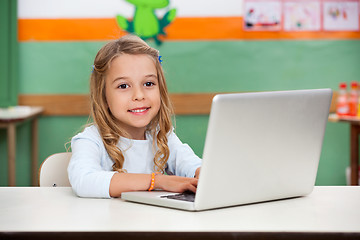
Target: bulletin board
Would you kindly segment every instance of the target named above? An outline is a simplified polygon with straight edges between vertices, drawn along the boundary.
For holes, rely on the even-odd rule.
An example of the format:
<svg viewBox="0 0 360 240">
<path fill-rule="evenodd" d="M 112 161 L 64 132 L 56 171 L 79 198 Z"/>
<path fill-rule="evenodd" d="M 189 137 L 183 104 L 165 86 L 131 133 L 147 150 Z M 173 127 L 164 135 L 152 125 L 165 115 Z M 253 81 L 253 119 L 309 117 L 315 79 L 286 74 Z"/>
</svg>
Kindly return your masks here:
<svg viewBox="0 0 360 240">
<path fill-rule="evenodd" d="M 359 0 L 244 0 L 243 12 L 244 20 L 244 27 L 245 35 L 255 39 L 257 35 L 260 38 L 283 38 L 287 39 L 292 38 L 307 38 L 311 39 L 316 38 L 324 39 L 331 38 L 342 38 L 357 39 L 360 37 L 359 18 Z"/>
</svg>

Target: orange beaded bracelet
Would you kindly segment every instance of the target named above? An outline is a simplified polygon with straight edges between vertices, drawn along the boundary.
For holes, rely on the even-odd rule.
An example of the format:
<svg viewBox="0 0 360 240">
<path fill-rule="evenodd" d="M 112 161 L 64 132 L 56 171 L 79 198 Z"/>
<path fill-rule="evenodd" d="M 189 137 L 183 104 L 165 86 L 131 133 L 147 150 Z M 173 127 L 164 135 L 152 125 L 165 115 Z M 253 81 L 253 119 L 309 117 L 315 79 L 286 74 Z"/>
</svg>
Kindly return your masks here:
<svg viewBox="0 0 360 240">
<path fill-rule="evenodd" d="M 155 173 L 152 173 L 151 176 L 151 183 L 149 188 L 148 191 L 152 191 L 154 189 L 155 181 Z"/>
<path fill-rule="evenodd" d="M 149 188 L 148 191 L 152 191 L 154 189 L 155 183 L 155 177 L 156 175 L 160 175 L 163 173 L 157 172 L 156 173 L 152 173 L 151 176 L 151 183 Z"/>
</svg>

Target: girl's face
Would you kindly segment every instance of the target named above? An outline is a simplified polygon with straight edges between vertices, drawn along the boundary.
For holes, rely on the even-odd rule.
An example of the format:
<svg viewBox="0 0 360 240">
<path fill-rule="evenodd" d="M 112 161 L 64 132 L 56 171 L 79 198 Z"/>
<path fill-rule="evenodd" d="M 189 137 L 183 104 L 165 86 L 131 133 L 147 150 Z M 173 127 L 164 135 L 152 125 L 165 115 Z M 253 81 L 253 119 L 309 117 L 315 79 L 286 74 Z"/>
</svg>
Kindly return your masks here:
<svg viewBox="0 0 360 240">
<path fill-rule="evenodd" d="M 113 60 L 106 74 L 105 85 L 105 93 L 108 106 L 114 117 L 121 123 L 123 128 L 128 132 L 133 139 L 145 139 L 145 133 L 146 127 L 158 113 L 160 108 L 160 94 L 158 78 L 155 64 L 149 55 L 135 55 L 123 54 Z"/>
</svg>

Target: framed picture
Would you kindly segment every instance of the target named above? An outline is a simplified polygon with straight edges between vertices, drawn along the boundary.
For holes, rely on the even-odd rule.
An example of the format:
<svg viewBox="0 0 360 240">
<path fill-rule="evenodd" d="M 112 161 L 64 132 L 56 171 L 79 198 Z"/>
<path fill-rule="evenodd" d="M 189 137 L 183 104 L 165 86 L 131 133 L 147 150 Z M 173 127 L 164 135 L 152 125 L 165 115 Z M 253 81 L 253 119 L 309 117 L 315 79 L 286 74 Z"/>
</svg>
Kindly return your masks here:
<svg viewBox="0 0 360 240">
<path fill-rule="evenodd" d="M 317 31 L 321 30 L 321 5 L 320 0 L 289 0 L 284 2 L 283 10 L 284 18 L 283 16 L 284 26 L 284 31 Z"/>
<path fill-rule="evenodd" d="M 323 0 L 323 29 L 326 31 L 359 31 L 359 1 L 355 0 L 348 0 L 344 1 L 334 0 Z"/>
<path fill-rule="evenodd" d="M 280 0 L 244 0 L 244 29 L 250 31 L 277 31 L 281 30 L 282 10 L 282 5 Z"/>
</svg>

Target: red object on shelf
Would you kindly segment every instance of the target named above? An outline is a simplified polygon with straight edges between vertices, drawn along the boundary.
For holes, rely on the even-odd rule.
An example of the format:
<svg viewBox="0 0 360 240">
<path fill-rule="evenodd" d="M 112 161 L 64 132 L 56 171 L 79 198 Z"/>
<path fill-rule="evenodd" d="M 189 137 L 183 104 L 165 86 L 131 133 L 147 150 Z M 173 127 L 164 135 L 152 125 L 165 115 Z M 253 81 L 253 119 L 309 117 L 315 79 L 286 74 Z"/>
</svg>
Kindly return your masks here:
<svg viewBox="0 0 360 240">
<path fill-rule="evenodd" d="M 351 88 L 349 96 L 349 116 L 357 116 L 358 109 L 358 95 L 359 97 L 358 90 L 358 83 L 354 81 L 354 82 L 351 83 Z"/>
<path fill-rule="evenodd" d="M 339 94 L 337 99 L 336 112 L 338 116 L 345 116 L 349 114 L 349 108 L 347 92 L 347 84 L 344 82 L 339 84 Z"/>
</svg>

